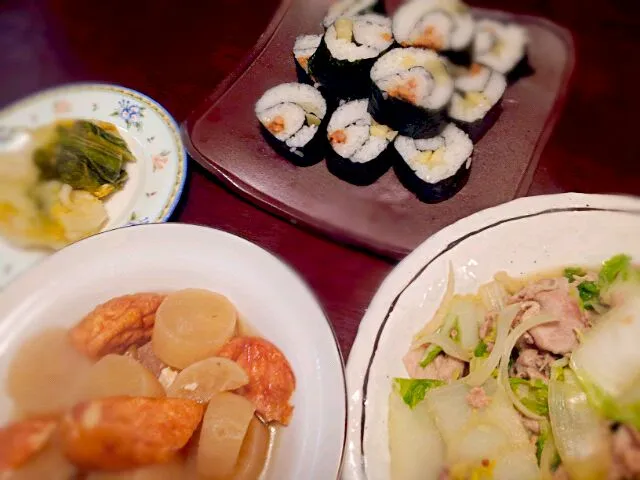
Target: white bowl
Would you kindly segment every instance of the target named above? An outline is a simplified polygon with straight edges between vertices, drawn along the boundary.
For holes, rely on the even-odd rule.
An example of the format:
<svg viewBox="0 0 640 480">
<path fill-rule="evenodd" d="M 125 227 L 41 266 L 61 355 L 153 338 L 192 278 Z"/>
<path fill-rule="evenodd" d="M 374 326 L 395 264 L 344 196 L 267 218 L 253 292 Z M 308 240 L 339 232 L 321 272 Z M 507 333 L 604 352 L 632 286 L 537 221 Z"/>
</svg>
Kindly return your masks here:
<svg viewBox="0 0 640 480">
<path fill-rule="evenodd" d="M 338 477 L 343 452 L 346 418 L 346 402 L 343 364 L 332 329 L 315 297 L 299 277 L 285 264 L 261 248 L 236 236 L 209 228 L 177 224 L 156 224 L 123 228 L 97 235 L 70 246 L 47 258 L 9 285 L 0 295 L 0 376 L 6 380 L 8 363 L 25 338 L 46 327 L 59 326 L 70 327 L 98 304 L 118 295 L 140 291 L 167 291 L 193 287 L 213 290 L 228 296 L 250 324 L 282 350 L 291 363 L 298 383 L 293 398 L 294 412 L 291 424 L 280 431 L 278 443 L 265 479 L 312 479 L 325 480 Z M 3 392 L 0 396 L 0 424 L 10 419 L 11 403 Z"/>
<path fill-rule="evenodd" d="M 563 194 L 519 199 L 472 215 L 444 229 L 427 240 L 397 266 L 385 280 L 376 294 L 361 323 L 347 366 L 347 377 L 349 409 L 347 452 L 342 478 L 353 480 L 381 480 L 389 478 L 389 462 L 387 424 L 388 399 L 392 377 L 407 377 L 402 361 L 413 336 L 435 312 L 445 291 L 449 264 L 454 268 L 457 293 L 475 292 L 481 284 L 490 281 L 495 273 L 502 270 L 514 276 L 569 265 L 595 265 L 617 253 L 627 253 L 640 260 L 640 199 L 619 196 Z"/>
</svg>

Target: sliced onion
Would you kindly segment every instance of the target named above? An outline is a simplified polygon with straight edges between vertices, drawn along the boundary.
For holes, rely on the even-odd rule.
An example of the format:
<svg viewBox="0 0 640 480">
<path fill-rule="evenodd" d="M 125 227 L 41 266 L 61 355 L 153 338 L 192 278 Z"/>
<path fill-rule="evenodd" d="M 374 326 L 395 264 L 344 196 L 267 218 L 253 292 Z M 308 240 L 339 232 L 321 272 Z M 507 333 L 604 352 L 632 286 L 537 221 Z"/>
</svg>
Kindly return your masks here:
<svg viewBox="0 0 640 480">
<path fill-rule="evenodd" d="M 506 392 L 513 405 L 524 415 L 532 419 L 539 420 L 545 419 L 545 417 L 537 414 L 528 409 L 519 399 L 511 387 L 508 374 L 510 356 L 515 345 L 520 337 L 529 330 L 543 324 L 550 323 L 557 320 L 553 316 L 547 315 L 538 315 L 530 318 L 524 321 L 515 328 L 508 337 L 505 343 L 502 355 L 499 373 L 499 382 Z"/>
<path fill-rule="evenodd" d="M 490 311 L 500 311 L 505 308 L 508 295 L 506 290 L 500 282 L 494 280 L 493 281 L 483 285 L 479 288 L 479 295 L 486 309 Z"/>
<path fill-rule="evenodd" d="M 440 333 L 435 333 L 425 338 L 425 342 L 440 346 L 445 353 L 450 356 L 466 362 L 471 361 L 471 356 L 463 347 L 448 336 Z"/>
<path fill-rule="evenodd" d="M 551 425 L 555 443 L 563 465 L 571 478 L 578 478 L 586 480 L 606 478 L 611 462 L 611 457 L 609 431 L 605 422 L 590 404 L 575 375 L 570 369 L 564 369 L 564 381 L 551 378 L 549 388 L 549 409 Z"/>
<path fill-rule="evenodd" d="M 520 308 L 519 304 L 515 304 L 509 306 L 501 311 L 497 320 L 497 332 L 496 341 L 490 355 L 485 359 L 476 363 L 477 367 L 464 379 L 465 383 L 472 386 L 479 386 L 484 384 L 498 365 L 504 349 L 505 342 L 508 337 L 508 333 L 512 323 Z"/>
<path fill-rule="evenodd" d="M 455 277 L 452 265 L 450 263 L 446 290 L 441 302 L 437 310 L 432 318 L 414 337 L 411 347 L 411 349 L 415 349 L 427 343 L 424 338 L 434 333 L 437 329 L 441 327 L 444 320 L 448 312 L 454 296 L 455 286 Z M 419 308 L 418 314 L 422 314 L 423 308 Z"/>
</svg>

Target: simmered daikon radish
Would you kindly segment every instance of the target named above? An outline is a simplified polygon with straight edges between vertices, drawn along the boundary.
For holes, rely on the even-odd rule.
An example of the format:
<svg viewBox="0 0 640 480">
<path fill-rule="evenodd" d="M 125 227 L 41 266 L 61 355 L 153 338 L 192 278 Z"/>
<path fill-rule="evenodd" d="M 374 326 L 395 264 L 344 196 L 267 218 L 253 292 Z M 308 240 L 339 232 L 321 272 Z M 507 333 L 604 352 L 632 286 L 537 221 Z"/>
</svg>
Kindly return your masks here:
<svg viewBox="0 0 640 480">
<path fill-rule="evenodd" d="M 7 382 L 7 392 L 14 402 L 17 412 L 24 415 L 43 414 L 61 412 L 75 403 L 78 392 L 79 383 L 91 366 L 91 362 L 75 350 L 68 339 L 68 332 L 63 329 L 53 329 L 44 331 L 29 339 L 23 344 L 10 363 Z"/>
<path fill-rule="evenodd" d="M 216 394 L 210 401 L 204 416 L 199 442 L 197 456 L 197 470 L 200 475 L 212 480 L 225 478 L 233 473 L 239 460 L 240 451 L 251 421 L 254 415 L 255 407 L 250 401 L 238 395 L 227 392 Z"/>
<path fill-rule="evenodd" d="M 80 400 L 100 399 L 105 397 L 126 395 L 131 396 L 157 397 L 164 396 L 164 389 L 155 376 L 139 362 L 128 356 L 108 354 L 90 368 L 82 387 L 79 396 Z"/>
<path fill-rule="evenodd" d="M 198 289 L 186 289 L 168 295 L 157 311 L 152 340 L 153 349 L 156 355 L 164 362 L 174 367 L 182 369 L 197 361 L 213 356 L 228 339 L 235 333 L 237 313 L 232 303 L 224 296 L 210 291 Z"/>
<path fill-rule="evenodd" d="M 185 466 L 183 461 L 177 460 L 168 463 L 152 465 L 136 469 L 119 472 L 94 472 L 87 476 L 86 480 L 175 480 L 188 478 L 185 474 Z"/>
<path fill-rule="evenodd" d="M 270 433 L 267 426 L 254 416 L 250 423 L 239 454 L 239 459 L 234 472 L 232 475 L 233 480 L 255 480 L 259 478 L 264 468 L 268 452 L 270 439 Z"/>
<path fill-rule="evenodd" d="M 58 435 L 55 434 L 45 449 L 19 469 L 10 472 L 3 472 L 4 476 L 0 476 L 4 480 L 67 480 L 75 478 L 77 474 L 76 469 L 66 458 L 63 453 L 62 447 Z"/>
<path fill-rule="evenodd" d="M 201 402 L 207 402 L 216 394 L 225 391 L 234 390 L 247 384 L 249 380 L 247 373 L 236 363 L 226 358 L 218 357 L 212 357 L 193 364 L 180 372 L 167 390 L 167 395 L 173 397 L 186 398 Z"/>
<path fill-rule="evenodd" d="M 427 403 L 423 401 L 419 403 L 412 409 L 406 404 L 397 392 L 392 391 L 389 398 L 389 446 L 391 461 L 391 480 L 437 480 L 440 476 L 444 466 L 444 444 L 439 432 L 431 418 Z"/>
</svg>

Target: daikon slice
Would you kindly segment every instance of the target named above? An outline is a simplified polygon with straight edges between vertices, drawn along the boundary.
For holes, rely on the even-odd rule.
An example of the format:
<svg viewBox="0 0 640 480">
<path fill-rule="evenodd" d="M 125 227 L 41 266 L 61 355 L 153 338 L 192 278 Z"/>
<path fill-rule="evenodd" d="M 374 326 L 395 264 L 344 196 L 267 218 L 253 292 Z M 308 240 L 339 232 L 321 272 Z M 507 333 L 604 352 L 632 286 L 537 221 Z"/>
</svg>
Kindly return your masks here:
<svg viewBox="0 0 640 480">
<path fill-rule="evenodd" d="M 205 413 L 199 440 L 196 465 L 198 473 L 210 480 L 222 479 L 232 474 L 238 462 L 241 449 L 255 410 L 254 405 L 248 400 L 238 395 L 227 392 L 223 392 L 216 395 L 211 399 Z"/>
<path fill-rule="evenodd" d="M 62 328 L 46 330 L 36 335 L 25 342 L 10 362 L 7 383 L 7 392 L 14 402 L 18 413 L 22 415 L 44 414 L 61 412 L 74 404 L 78 393 L 79 382 L 85 375 L 92 363 L 74 349 L 68 338 L 68 332 Z"/>
<path fill-rule="evenodd" d="M 437 428 L 430 415 L 428 404 L 424 402 L 419 402 L 413 410 L 406 404 L 397 392 L 392 391 L 389 397 L 389 413 L 388 420 L 390 461 L 391 459 L 391 480 L 437 480 L 444 466 L 444 444 Z"/>
<path fill-rule="evenodd" d="M 237 465 L 232 476 L 233 480 L 255 480 L 259 478 L 264 468 L 269 448 L 270 434 L 268 427 L 255 416 L 250 423 L 240 451 Z"/>
<path fill-rule="evenodd" d="M 186 398 L 201 402 L 207 402 L 216 394 L 224 391 L 235 390 L 247 384 L 249 380 L 247 373 L 235 362 L 226 358 L 218 357 L 212 357 L 193 364 L 181 371 L 167 390 L 167 396 L 172 397 Z"/>
<path fill-rule="evenodd" d="M 490 423 L 475 423 L 474 425 L 470 425 L 468 429 L 454 441 L 449 444 L 448 452 L 447 456 L 449 461 L 457 463 L 478 463 L 485 459 L 492 459 L 496 457 L 498 453 L 506 450 L 509 446 L 509 439 L 507 434 L 499 427 Z"/>
<path fill-rule="evenodd" d="M 120 472 L 95 472 L 88 475 L 85 480 L 174 480 L 187 478 L 185 475 L 186 472 L 184 462 L 176 460 L 165 464 L 158 464 Z"/>
<path fill-rule="evenodd" d="M 158 309 L 152 337 L 152 344 L 154 352 L 163 362 L 180 369 L 186 368 L 193 363 L 215 355 L 222 345 L 234 335 L 236 327 L 237 313 L 232 303 L 223 295 L 205 290 L 197 289 L 186 289 L 168 295 Z"/>
<path fill-rule="evenodd" d="M 124 395 L 131 396 L 159 397 L 164 396 L 164 389 L 155 376 L 139 362 L 128 356 L 110 354 L 105 356 L 90 368 L 84 381 L 78 398 L 83 401 L 113 396 L 120 396 Z"/>
</svg>

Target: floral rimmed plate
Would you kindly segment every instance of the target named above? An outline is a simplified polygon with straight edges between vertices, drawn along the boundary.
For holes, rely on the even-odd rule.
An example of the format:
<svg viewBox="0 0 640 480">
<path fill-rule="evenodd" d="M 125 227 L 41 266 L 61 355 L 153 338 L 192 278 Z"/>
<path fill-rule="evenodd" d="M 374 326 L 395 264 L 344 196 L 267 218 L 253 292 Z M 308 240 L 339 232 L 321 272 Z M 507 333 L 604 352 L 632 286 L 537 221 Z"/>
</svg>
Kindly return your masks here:
<svg viewBox="0 0 640 480">
<path fill-rule="evenodd" d="M 103 230 L 108 230 L 130 224 L 165 222 L 172 213 L 181 194 L 186 176 L 187 160 L 177 124 L 166 110 L 150 98 L 131 89 L 109 84 L 73 84 L 43 91 L 19 101 L 0 111 L 0 131 L 17 127 L 33 128 L 64 118 L 83 118 L 110 122 L 116 126 L 138 160 L 127 167 L 129 178 L 124 188 L 110 197 L 105 204 L 110 219 Z M 46 255 L 46 251 L 26 250 L 14 247 L 0 237 L 0 289 L 21 272 Z"/>
<path fill-rule="evenodd" d="M 474 293 L 479 286 L 491 280 L 497 271 L 505 271 L 514 277 L 570 265 L 596 265 L 616 254 L 627 253 L 635 259 L 640 258 L 640 198 L 619 196 L 568 193 L 564 194 L 522 198 L 469 216 L 436 233 L 424 242 L 398 265 L 383 282 L 368 308 L 359 328 L 347 365 L 348 405 L 347 453 L 343 470 L 343 480 L 388 480 L 390 476 L 390 459 L 388 447 L 388 402 L 392 377 L 407 377 L 402 358 L 408 349 L 414 334 L 434 315 L 446 288 L 449 265 L 453 266 L 456 293 Z"/>
</svg>

